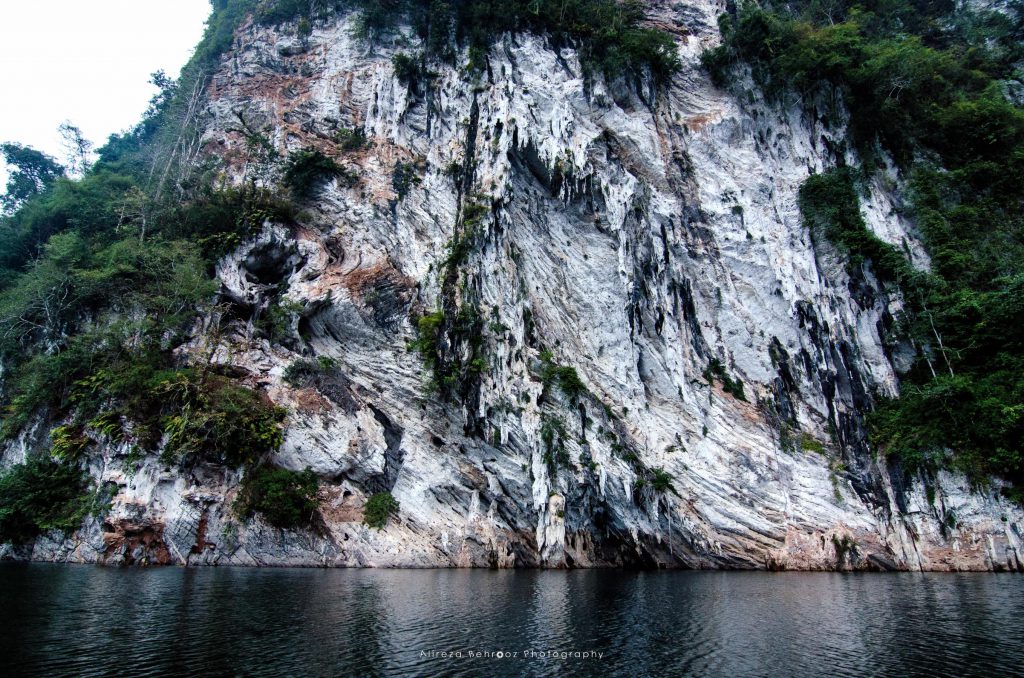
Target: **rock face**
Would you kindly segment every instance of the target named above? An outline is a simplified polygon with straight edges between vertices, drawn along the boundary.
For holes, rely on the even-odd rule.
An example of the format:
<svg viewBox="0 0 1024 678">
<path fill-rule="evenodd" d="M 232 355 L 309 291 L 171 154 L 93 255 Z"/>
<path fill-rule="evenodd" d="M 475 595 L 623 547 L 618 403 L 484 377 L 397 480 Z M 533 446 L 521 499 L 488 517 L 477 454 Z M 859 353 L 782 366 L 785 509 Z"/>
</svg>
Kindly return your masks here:
<svg viewBox="0 0 1024 678">
<path fill-rule="evenodd" d="M 880 294 L 868 269 L 852 280 L 840 255 L 812 242 L 796 208 L 797 188 L 809 174 L 835 164 L 842 135 L 800 107 L 765 103 L 752 86 L 743 101 L 712 86 L 698 64 L 699 53 L 719 40 L 715 22 L 725 3 L 702 0 L 684 5 L 655 2 L 651 19 L 677 37 L 684 67 L 668 84 L 584 79 L 577 56 L 530 35 L 505 36 L 492 48 L 484 74 L 438 64 L 431 79 L 407 85 L 395 77 L 391 56 L 417 47 L 411 32 L 373 46 L 352 37 L 353 16 L 341 16 L 299 41 L 294 27 L 243 26 L 209 85 L 203 121 L 205 150 L 235 180 L 276 181 L 247 143 L 241 126 L 262 133 L 280 154 L 313 147 L 338 160 L 355 178 L 330 180 L 303 204 L 297 225 L 271 224 L 217 267 L 232 313 L 225 313 L 214 355 L 289 411 L 285 444 L 271 462 L 295 470 L 310 466 L 321 478 L 322 521 L 311 531 L 285 531 L 232 515 L 240 472 L 211 466 L 179 471 L 148 460 L 135 468 L 115 445 L 90 470 L 117 488 L 112 511 L 68 539 L 44 538 L 20 555 L 41 560 L 255 565 L 576 567 L 615 566 L 823 569 L 1019 569 L 1022 512 L 992 489 L 971 489 L 964 478 L 944 473 L 926 483 L 871 456 L 862 417 L 875 398 L 896 392 L 901 347 L 886 339 L 898 301 Z M 861 207 L 868 225 L 882 238 L 906 248 L 920 267 L 929 263 L 910 226 L 897 215 L 899 182 L 895 175 L 878 179 Z M 441 390 L 429 390 L 430 370 L 408 344 L 416 338 L 416 318 L 440 309 L 445 313 L 437 349 Z M 253 321 L 273 303 L 294 310 L 290 338 L 271 344 L 253 331 Z M 362 524 L 362 506 L 371 494 L 387 490 L 400 502 L 400 513 L 381 531 Z M 283 371 L 295 360 L 329 356 L 336 364 L 299 389 L 284 382 Z M 555 365 L 574 368 L 586 392 L 573 398 L 550 377 Z M 338 131 L 363 129 L 368 144 L 345 151 Z M 25 452 L 16 445 L 6 451 L 8 464 Z M 463 369 L 445 385 L 443 371 Z"/>
</svg>

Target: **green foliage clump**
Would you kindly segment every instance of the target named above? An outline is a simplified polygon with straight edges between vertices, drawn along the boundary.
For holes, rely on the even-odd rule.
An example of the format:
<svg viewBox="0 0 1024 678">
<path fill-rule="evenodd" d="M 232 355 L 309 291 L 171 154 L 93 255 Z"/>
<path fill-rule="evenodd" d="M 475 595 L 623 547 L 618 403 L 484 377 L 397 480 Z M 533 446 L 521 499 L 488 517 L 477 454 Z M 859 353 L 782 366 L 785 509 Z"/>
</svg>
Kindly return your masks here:
<svg viewBox="0 0 1024 678">
<path fill-rule="evenodd" d="M 364 130 L 360 127 L 353 127 L 351 128 L 342 128 L 335 133 L 335 139 L 338 143 L 341 150 L 351 152 L 359 150 L 363 148 L 367 145 L 367 138 Z"/>
<path fill-rule="evenodd" d="M 259 512 L 269 525 L 284 529 L 307 527 L 311 524 L 319 505 L 317 494 L 319 485 L 317 475 L 308 467 L 300 472 L 266 466 L 258 466 L 248 469 L 242 481 L 240 492 L 234 506 L 235 512 L 244 520 Z"/>
<path fill-rule="evenodd" d="M 545 387 L 557 386 L 570 401 L 575 401 L 589 392 L 587 388 L 578 375 L 576 369 L 570 366 L 562 366 L 554 362 L 553 355 L 549 350 L 545 350 L 540 353 L 541 365 L 541 380 Z"/>
<path fill-rule="evenodd" d="M 815 438 L 810 433 L 802 432 L 800 439 L 800 448 L 804 451 L 811 452 L 824 455 L 826 451 L 824 444 Z"/>
<path fill-rule="evenodd" d="M 994 127 L 1002 126 L 1014 107 L 989 86 L 994 78 L 1004 77 L 1012 68 L 1010 59 L 1020 58 L 1019 15 L 1017 33 L 1004 25 L 989 33 L 966 34 L 953 18 L 944 16 L 952 7 L 939 2 L 931 7 L 895 2 L 888 5 L 839 3 L 830 16 L 814 12 L 813 3 L 799 2 L 790 10 L 770 2 L 767 9 L 747 2 L 734 19 L 726 14 L 719 20 L 724 43 L 702 56 L 705 65 L 719 82 L 727 81 L 733 64 L 741 60 L 751 65 L 755 78 L 769 94 L 779 95 L 790 89 L 809 96 L 832 88 L 841 92 L 851 114 L 852 132 L 865 152 L 877 138 L 899 161 L 908 162 L 923 143 L 933 147 L 936 140 L 974 146 Z M 951 135 L 946 116 L 959 107 L 979 105 L 985 120 L 962 140 Z M 952 27 L 943 31 L 936 22 L 952 20 Z M 915 35 L 907 26 L 917 24 L 921 32 Z"/>
<path fill-rule="evenodd" d="M 468 391 L 472 380 L 487 368 L 483 352 L 483 320 L 475 307 L 467 305 L 452 317 L 447 317 L 443 309 L 421 316 L 416 320 L 417 338 L 409 344 L 409 349 L 419 354 L 431 376 L 430 387 L 437 390 L 443 399 L 448 399 L 455 395 L 464 396 Z"/>
<path fill-rule="evenodd" d="M 814 237 L 828 241 L 839 248 L 846 256 L 850 273 L 857 276 L 865 262 L 870 261 L 875 272 L 883 282 L 910 285 L 919 278 L 915 270 L 901 252 L 875 235 L 867 226 L 862 217 L 854 170 L 847 167 L 839 167 L 809 177 L 800 188 L 799 205 L 803 219 Z"/>
<path fill-rule="evenodd" d="M 419 175 L 415 163 L 397 162 L 394 168 L 392 179 L 392 186 L 399 200 L 403 198 L 413 186 L 421 183 L 421 179 Z"/>
<path fill-rule="evenodd" d="M 457 277 L 459 267 L 466 261 L 476 245 L 477 241 L 483 230 L 483 221 L 488 212 L 488 208 L 481 196 L 474 196 L 463 204 L 459 227 L 451 240 L 447 245 L 447 254 L 441 266 L 447 277 L 453 278 Z"/>
<path fill-rule="evenodd" d="M 334 160 L 316 149 L 305 149 L 292 154 L 286 162 L 283 177 L 283 184 L 290 189 L 296 197 L 302 199 L 310 197 L 316 189 L 328 180 L 338 177 L 350 178 L 345 169 Z"/>
<path fill-rule="evenodd" d="M 266 338 L 270 343 L 281 343 L 293 336 L 293 323 L 295 316 L 303 311 L 303 304 L 287 300 L 272 300 L 254 321 L 254 328 Z"/>
<path fill-rule="evenodd" d="M 567 434 L 564 420 L 556 415 L 544 413 L 541 418 L 541 439 L 544 445 L 543 458 L 550 471 L 554 473 L 559 467 L 568 467 L 571 460 L 565 446 L 565 441 Z"/>
<path fill-rule="evenodd" d="M 494 0 L 476 0 L 451 4 L 456 36 L 481 53 L 485 53 L 496 36 L 504 32 L 528 31 L 546 35 L 557 45 L 567 44 L 576 45 L 585 68 L 592 72 L 602 72 L 611 77 L 648 69 L 656 79 L 665 79 L 678 70 L 679 64 L 675 43 L 669 34 L 657 29 L 640 27 L 645 15 L 644 3 L 638 0 L 516 0 L 501 2 Z M 482 58 L 472 60 L 481 65 Z M 442 6 L 449 3 L 435 3 Z"/>
<path fill-rule="evenodd" d="M 327 356 L 321 356 L 314 360 L 298 360 L 293 362 L 286 367 L 283 374 L 284 381 L 293 387 L 300 388 L 308 385 L 322 375 L 334 369 L 337 365 L 337 361 Z"/>
<path fill-rule="evenodd" d="M 399 502 L 388 492 L 383 492 L 372 495 L 366 503 L 364 509 L 364 523 L 372 528 L 381 529 L 386 525 L 391 515 L 397 514 L 399 507 Z"/>
<path fill-rule="evenodd" d="M 722 382 L 723 390 L 732 395 L 737 399 L 742 401 L 746 401 L 743 383 L 738 379 L 732 378 L 728 373 L 725 367 L 720 360 L 716 358 L 712 358 L 703 374 L 709 385 L 713 385 L 716 379 Z"/>
<path fill-rule="evenodd" d="M 653 490 L 658 493 L 663 493 L 670 492 L 678 496 L 678 493 L 674 486 L 674 475 L 667 471 L 661 468 L 652 468 L 651 471 L 650 483 Z"/>
<path fill-rule="evenodd" d="M 439 342 L 445 323 L 445 313 L 441 308 L 434 312 L 425 314 L 416 319 L 416 325 L 417 337 L 414 341 L 410 342 L 409 349 L 418 353 L 428 369 L 432 371 L 436 370 L 439 358 Z"/>
<path fill-rule="evenodd" d="M 170 364 L 170 346 L 178 342 L 215 288 L 195 247 L 181 242 L 116 241 L 112 246 L 90 245 L 74 232 L 52 235 L 42 257 L 0 294 L 0 351 L 11 370 L 5 381 L 2 435 L 13 436 L 39 408 L 47 406 L 59 412 L 79 403 L 93 414 L 106 403 L 101 397 L 133 399 L 139 390 L 135 378 L 158 363 Z M 84 322 L 89 317 L 103 319 L 94 325 Z M 91 387 L 103 382 L 100 393 Z"/>
<path fill-rule="evenodd" d="M 64 461 L 77 462 L 92 441 L 84 433 L 82 427 L 70 426 L 58 426 L 51 431 L 51 455 L 57 459 Z"/>
<path fill-rule="evenodd" d="M 257 462 L 261 457 L 278 449 L 283 441 L 283 432 L 280 425 L 284 418 L 285 410 L 263 402 L 256 392 L 217 375 L 202 375 L 190 370 L 178 370 L 161 383 L 161 389 L 173 407 L 173 412 L 165 417 L 163 425 L 166 441 L 164 459 L 191 462 L 202 460 L 234 466 Z"/>
<path fill-rule="evenodd" d="M 836 567 L 842 567 L 845 563 L 848 556 L 857 554 L 857 545 L 855 540 L 847 534 L 840 537 L 833 533 L 831 539 L 835 549 L 836 559 Z"/>
<path fill-rule="evenodd" d="M 197 337 L 196 318 L 211 311 L 218 285 L 212 276 L 217 260 L 268 222 L 291 223 L 292 205 L 248 182 L 234 189 L 219 185 L 220 168 L 213 162 L 182 163 L 184 147 L 199 138 L 194 111 L 210 71 L 221 53 L 231 45 L 235 28 L 252 12 L 270 5 L 252 0 L 216 0 L 203 42 L 177 82 L 158 72 L 152 77 L 159 90 L 139 126 L 112 138 L 79 179 L 68 178 L 57 163 L 31 149 L 8 143 L 1 149 L 14 169 L 0 224 L 0 436 L 9 439 L 37 417 L 43 422 L 67 420 L 51 432 L 54 453 L 67 461 L 88 455 L 90 435 L 130 441 L 140 454 L 155 450 L 166 433 L 179 451 L 197 449 L 211 457 L 226 457 L 227 438 L 242 436 L 245 457 L 273 447 L 280 434 L 276 421 L 272 431 L 256 393 L 221 375 L 194 372 L 181 365 L 180 345 Z M 194 385 L 172 396 L 167 389 L 184 381 Z"/>
<path fill-rule="evenodd" d="M 0 209 L 5 213 L 13 213 L 31 198 L 43 192 L 64 175 L 64 168 L 52 158 L 32 148 L 15 143 L 0 144 L 0 151 L 6 164 L 11 168 L 5 192 L 0 198 Z"/>
<path fill-rule="evenodd" d="M 577 48 L 586 68 L 591 72 L 601 71 L 612 77 L 648 69 L 655 78 L 665 79 L 681 67 L 672 35 L 658 29 L 641 27 L 646 15 L 644 3 L 638 0 L 465 0 L 458 2 L 451 0 L 354 0 L 349 3 L 326 0 L 278 0 L 256 13 L 260 23 L 271 24 L 302 18 L 316 20 L 353 5 L 361 11 L 359 35 L 371 39 L 391 31 L 403 20 L 409 21 L 426 46 L 428 55 L 444 59 L 451 58 L 459 45 L 468 47 L 471 69 L 482 69 L 486 62 L 486 52 L 501 33 L 531 32 L 548 36 L 556 46 L 571 45 Z M 217 21 L 230 21 L 239 12 L 235 7 L 246 3 L 254 4 L 256 0 L 225 0 L 231 15 Z M 396 64 L 399 77 L 411 75 Z M 208 29 L 208 35 L 219 34 Z"/>
<path fill-rule="evenodd" d="M 217 190 L 205 189 L 193 198 L 170 206 L 162 220 L 161 234 L 168 238 L 186 240 L 196 243 L 207 261 L 215 261 L 236 247 L 244 240 L 257 234 L 266 222 L 289 224 L 294 221 L 294 208 L 290 203 L 266 189 L 259 189 L 249 184 L 236 188 L 230 187 Z"/>
<path fill-rule="evenodd" d="M 29 457 L 25 463 L 13 466 L 0 476 L 0 542 L 26 543 L 45 531 L 56 529 L 69 533 L 79 527 L 84 517 L 97 507 L 87 475 L 76 466 L 59 462 L 44 456 Z"/>
<path fill-rule="evenodd" d="M 392 62 L 395 74 L 399 81 L 410 87 L 415 87 L 422 76 L 422 70 L 418 59 L 405 53 L 400 53 L 395 54 L 392 58 Z"/>
</svg>

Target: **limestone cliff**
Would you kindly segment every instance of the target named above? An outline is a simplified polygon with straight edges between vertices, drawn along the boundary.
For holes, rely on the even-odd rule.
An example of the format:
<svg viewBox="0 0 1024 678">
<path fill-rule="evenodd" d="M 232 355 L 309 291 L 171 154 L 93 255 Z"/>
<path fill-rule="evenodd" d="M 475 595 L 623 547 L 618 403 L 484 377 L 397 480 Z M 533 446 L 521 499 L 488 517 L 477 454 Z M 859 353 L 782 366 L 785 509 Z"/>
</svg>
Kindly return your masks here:
<svg viewBox="0 0 1024 678">
<path fill-rule="evenodd" d="M 133 471 L 125 448 L 111 443 L 89 469 L 97 479 L 117 484 L 112 510 L 67 539 L 39 539 L 30 557 L 48 560 L 252 565 L 580 567 L 625 565 L 734 568 L 1017 569 L 1023 512 L 993 489 L 972 490 L 964 478 L 942 472 L 931 487 L 872 456 L 862 418 L 876 396 L 896 393 L 901 347 L 887 339 L 899 301 L 879 293 L 871 278 L 851 280 L 840 255 L 812 242 L 796 208 L 797 190 L 808 174 L 836 164 L 842 126 L 801 109 L 767 104 L 752 86 L 743 101 L 713 86 L 698 65 L 699 52 L 719 41 L 715 20 L 725 3 L 699 0 L 689 3 L 654 2 L 650 19 L 677 39 L 684 68 L 666 84 L 584 77 L 576 54 L 530 34 L 504 36 L 493 46 L 483 73 L 441 64 L 427 81 L 407 83 L 397 78 L 391 56 L 417 47 L 411 30 L 372 45 L 353 37 L 353 15 L 342 15 L 300 38 L 293 23 L 271 28 L 245 23 L 208 83 L 200 116 L 202 156 L 237 184 L 260 171 L 247 133 L 259 132 L 279 155 L 315 147 L 347 168 L 305 202 L 296 224 L 273 223 L 218 264 L 223 314 L 205 320 L 221 327 L 213 355 L 288 411 L 285 442 L 272 462 L 290 469 L 312 468 L 321 479 L 321 522 L 310 531 L 283 531 L 232 515 L 240 472 L 202 465 L 183 473 L 152 460 Z M 911 252 L 916 266 L 929 265 L 910 225 L 899 218 L 900 184 L 895 173 L 877 177 L 862 207 L 872 231 Z M 461 365 L 458 377 L 430 390 L 431 371 L 410 344 L 417 338 L 416 319 L 432 312 L 440 319 L 437 373 Z M 371 493 L 389 490 L 401 505 L 397 517 L 379 531 L 362 524 L 362 506 Z M 273 305 L 294 310 L 287 339 L 272 344 L 254 332 L 253 323 Z M 330 358 L 333 366 L 298 389 L 283 380 L 284 370 L 298 359 Z M 586 391 L 571 397 L 544 373 L 573 367 Z M 361 129 L 368 142 L 356 150 L 343 150 L 339 131 Z M 25 439 L 7 449 L 8 460 L 24 455 Z M 201 354 L 212 347 L 197 340 L 183 349 Z"/>
</svg>

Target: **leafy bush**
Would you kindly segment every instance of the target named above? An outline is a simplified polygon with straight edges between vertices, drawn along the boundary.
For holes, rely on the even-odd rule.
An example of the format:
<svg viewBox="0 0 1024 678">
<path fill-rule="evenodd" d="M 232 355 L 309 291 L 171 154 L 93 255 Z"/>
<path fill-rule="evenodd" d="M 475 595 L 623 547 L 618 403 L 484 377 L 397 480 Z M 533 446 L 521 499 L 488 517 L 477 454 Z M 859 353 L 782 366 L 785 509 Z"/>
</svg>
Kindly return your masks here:
<svg viewBox="0 0 1024 678">
<path fill-rule="evenodd" d="M 847 255 L 848 267 L 852 276 L 860 276 L 860 269 L 866 261 L 870 261 L 876 273 L 883 282 L 913 284 L 919 277 L 904 255 L 894 247 L 882 240 L 869 229 L 861 216 L 859 196 L 856 187 L 855 171 L 846 167 L 839 167 L 809 177 L 800 188 L 799 205 L 804 222 L 810 228 L 812 235 L 831 242 Z"/>
<path fill-rule="evenodd" d="M 575 368 L 556 364 L 553 359 L 553 354 L 545 349 L 540 355 L 542 365 L 540 377 L 545 387 L 556 386 L 561 390 L 570 401 L 574 401 L 589 392 L 586 386 L 579 377 Z"/>
<path fill-rule="evenodd" d="M 319 187 L 328 180 L 340 176 L 347 176 L 346 171 L 337 162 L 315 149 L 304 149 L 291 155 L 286 162 L 283 179 L 284 184 L 291 190 L 296 197 L 307 198 Z"/>
<path fill-rule="evenodd" d="M 231 187 L 202 193 L 192 200 L 182 202 L 169 207 L 161 222 L 161 232 L 169 238 L 186 239 L 197 244 L 208 261 L 215 261 L 236 247 L 244 240 L 257 234 L 266 221 L 288 224 L 294 220 L 294 208 L 290 203 L 267 190 L 248 185 L 237 188 Z"/>
<path fill-rule="evenodd" d="M 400 201 L 405 196 L 412 186 L 420 184 L 421 180 L 418 174 L 416 166 L 411 163 L 397 162 L 394 168 L 392 179 L 392 186 Z"/>
<path fill-rule="evenodd" d="M 281 425 L 286 411 L 262 401 L 256 392 L 217 375 L 202 375 L 190 370 L 178 370 L 161 383 L 161 389 L 174 407 L 174 412 L 164 419 L 164 431 L 167 437 L 164 452 L 164 459 L 191 462 L 204 460 L 236 466 L 257 461 L 263 456 L 278 449 L 284 440 Z"/>
<path fill-rule="evenodd" d="M 59 178 L 64 177 L 64 168 L 52 158 L 34 149 L 15 143 L 0 144 L 0 151 L 6 164 L 13 170 L 9 172 L 5 193 L 0 196 L 0 208 L 4 212 L 13 213 L 28 200 L 48 188 Z"/>
<path fill-rule="evenodd" d="M 673 483 L 674 475 L 660 468 L 652 468 L 651 473 L 650 484 L 655 492 L 662 493 L 669 492 L 678 495 Z"/>
<path fill-rule="evenodd" d="M 91 441 L 84 433 L 81 427 L 69 426 L 58 426 L 51 431 L 51 452 L 52 456 L 63 461 L 76 462 L 80 458 Z"/>
<path fill-rule="evenodd" d="M 44 456 L 31 457 L 23 464 L 13 466 L 0 476 L 0 542 L 24 543 L 49 530 L 56 529 L 69 533 L 78 528 L 86 515 L 96 508 L 87 475 L 75 466 L 61 463 Z"/>
<path fill-rule="evenodd" d="M 284 371 L 283 380 L 290 385 L 297 388 L 305 387 L 325 373 L 337 367 L 337 361 L 327 356 L 321 356 L 314 360 L 300 360 L 292 362 Z"/>
<path fill-rule="evenodd" d="M 564 421 L 556 415 L 543 413 L 541 417 L 541 425 L 540 434 L 544 447 L 543 460 L 553 474 L 559 467 L 568 467 L 571 462 L 568 452 L 565 447 L 566 429 Z"/>
<path fill-rule="evenodd" d="M 258 466 L 248 470 L 243 479 L 239 495 L 233 507 L 239 516 L 246 519 L 257 513 L 261 514 L 268 523 L 278 528 L 291 529 L 310 526 L 319 505 L 317 497 L 318 481 L 316 474 L 308 467 L 301 472 L 264 466 Z"/>
<path fill-rule="evenodd" d="M 422 75 L 419 63 L 416 58 L 405 53 L 396 53 L 392 58 L 392 62 L 395 74 L 398 80 L 409 87 L 415 87 Z"/>
<path fill-rule="evenodd" d="M 372 495 L 366 503 L 364 509 L 364 523 L 373 528 L 380 529 L 384 527 L 392 514 L 397 514 L 399 507 L 399 502 L 388 492 L 383 492 Z"/>
<path fill-rule="evenodd" d="M 803 432 L 799 441 L 801 450 L 818 454 L 825 454 L 826 450 L 824 444 L 809 433 Z"/>
<path fill-rule="evenodd" d="M 367 139 L 364 130 L 360 127 L 355 127 L 351 128 L 345 128 L 338 130 L 335 135 L 335 139 L 342 150 L 352 152 L 364 148 L 367 144 Z"/>
<path fill-rule="evenodd" d="M 293 336 L 293 323 L 295 316 L 301 313 L 304 309 L 303 304 L 287 300 L 282 301 L 275 299 L 269 303 L 253 322 L 254 328 L 271 343 L 284 343 Z"/>
<path fill-rule="evenodd" d="M 450 320 L 441 309 L 422 316 L 416 320 L 417 338 L 409 344 L 409 349 L 419 354 L 430 374 L 429 388 L 438 390 L 443 400 L 455 395 L 465 395 L 473 378 L 480 374 L 487 367 L 483 355 L 483 321 L 475 307 L 465 306 Z M 465 345 L 465 351 L 453 350 L 460 345 Z"/>
<path fill-rule="evenodd" d="M 718 358 L 712 358 L 703 374 L 709 385 L 713 385 L 716 378 L 721 381 L 725 392 L 731 394 L 737 399 L 742 401 L 746 401 L 743 383 L 738 379 L 734 379 L 728 373 L 725 367 Z"/>
</svg>

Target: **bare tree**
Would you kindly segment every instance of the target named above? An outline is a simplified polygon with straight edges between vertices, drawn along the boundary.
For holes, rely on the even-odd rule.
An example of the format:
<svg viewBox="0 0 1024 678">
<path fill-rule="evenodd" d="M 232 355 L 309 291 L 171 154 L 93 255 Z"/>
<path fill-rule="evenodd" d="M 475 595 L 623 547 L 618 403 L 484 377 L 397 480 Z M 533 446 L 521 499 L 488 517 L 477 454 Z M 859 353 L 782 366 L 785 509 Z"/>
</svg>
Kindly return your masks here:
<svg viewBox="0 0 1024 678">
<path fill-rule="evenodd" d="M 57 128 L 62 138 L 62 145 L 64 149 L 67 169 L 69 174 L 76 177 L 82 177 L 92 163 L 93 144 L 85 138 L 80 129 L 69 121 L 65 121 Z"/>
</svg>

